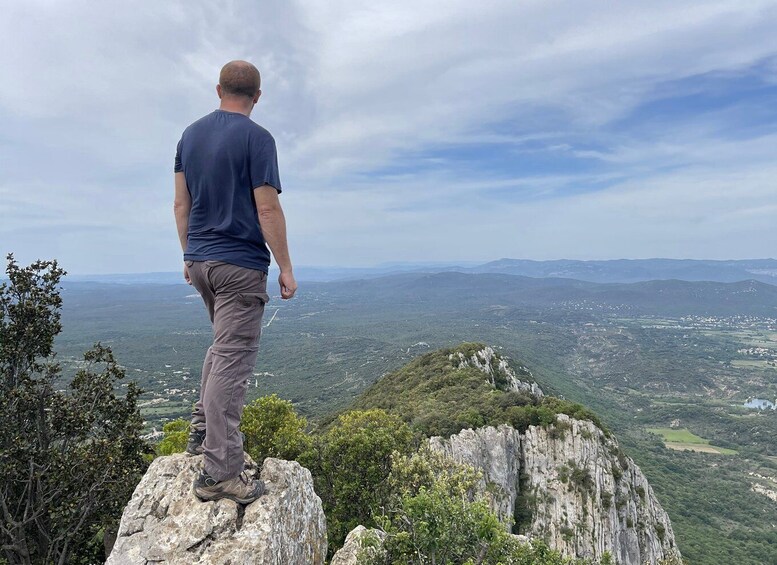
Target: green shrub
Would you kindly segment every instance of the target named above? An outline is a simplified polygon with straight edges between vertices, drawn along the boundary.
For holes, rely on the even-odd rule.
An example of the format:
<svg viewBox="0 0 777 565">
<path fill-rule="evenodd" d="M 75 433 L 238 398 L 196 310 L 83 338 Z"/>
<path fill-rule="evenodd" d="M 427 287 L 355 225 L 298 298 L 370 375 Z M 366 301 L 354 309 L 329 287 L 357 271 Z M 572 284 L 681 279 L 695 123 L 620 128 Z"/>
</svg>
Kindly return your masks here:
<svg viewBox="0 0 777 565">
<path fill-rule="evenodd" d="M 185 451 L 188 440 L 189 426 L 189 422 L 183 419 L 179 419 L 166 423 L 163 427 L 164 437 L 157 446 L 157 453 L 160 455 L 170 455 L 174 453 L 179 453 Z"/>
<path fill-rule="evenodd" d="M 66 563 L 77 565 L 104 560 L 103 548 L 96 544 L 98 531 L 115 525 L 147 465 L 145 457 L 150 448 L 140 436 L 142 421 L 138 408 L 139 387 L 133 382 L 118 386 L 125 373 L 109 348 L 98 344 L 83 354 L 83 363 L 67 384 L 54 355 L 53 342 L 61 330 L 59 284 L 64 272 L 55 261 L 38 261 L 22 269 L 9 254 L 5 282 L 0 281 L 0 476 L 2 480 L 0 491 L 0 546 L 5 559 L 11 563 L 37 564 Z"/>
<path fill-rule="evenodd" d="M 408 454 L 412 449 L 413 435 L 409 427 L 397 417 L 380 410 L 351 411 L 341 416 L 324 434 L 314 438 L 310 447 L 299 459 L 300 463 L 310 469 L 313 475 L 316 493 L 321 497 L 326 516 L 330 551 L 340 547 L 347 533 L 358 524 L 373 525 L 372 515 L 386 502 L 388 494 L 386 482 L 390 472 L 393 453 Z"/>
<path fill-rule="evenodd" d="M 296 413 L 290 401 L 280 398 L 275 394 L 256 399 L 246 406 L 243 412 L 240 428 L 245 435 L 244 449 L 260 466 L 266 457 L 272 457 L 289 460 L 295 460 L 311 447 L 311 440 L 305 432 L 307 425 L 307 420 Z"/>
<path fill-rule="evenodd" d="M 412 456 L 394 456 L 392 470 L 389 478 L 390 494 L 388 504 L 376 519 L 386 536 L 380 551 L 368 557 L 366 551 L 360 555 L 358 563 L 376 565 L 447 563 L 505 565 L 562 565 L 570 562 L 543 544 L 522 544 L 509 535 L 485 501 L 477 496 L 477 486 L 481 478 L 481 474 L 468 466 L 459 464 L 437 453 L 425 449 Z M 367 539 L 362 546 L 376 547 L 375 540 Z"/>
</svg>

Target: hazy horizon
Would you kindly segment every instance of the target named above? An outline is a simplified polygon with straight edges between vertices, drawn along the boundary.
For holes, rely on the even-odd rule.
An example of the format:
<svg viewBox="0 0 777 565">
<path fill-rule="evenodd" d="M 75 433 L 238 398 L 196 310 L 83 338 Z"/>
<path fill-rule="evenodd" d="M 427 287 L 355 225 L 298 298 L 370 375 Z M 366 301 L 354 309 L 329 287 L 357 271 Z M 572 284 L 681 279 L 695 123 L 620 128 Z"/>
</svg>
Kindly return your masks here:
<svg viewBox="0 0 777 565">
<path fill-rule="evenodd" d="M 574 259 L 564 258 L 541 260 L 512 257 L 502 257 L 479 261 L 391 261 L 369 264 L 343 264 L 313 265 L 309 264 L 295 265 L 295 270 L 303 271 L 330 270 L 377 271 L 395 269 L 452 268 L 450 267 L 471 268 L 478 267 L 505 261 L 544 263 L 564 262 L 595 263 L 659 261 L 697 262 L 710 262 L 721 263 L 738 262 L 777 261 L 771 257 L 753 257 L 742 259 L 673 258 L 669 257 L 649 257 L 643 258 L 623 257 L 608 259 Z M 66 265 L 59 264 L 67 271 L 67 276 L 80 278 L 91 277 L 110 277 L 150 275 L 178 275 L 181 271 L 173 269 L 158 271 L 93 272 L 76 272 L 68 271 Z M 274 263 L 270 265 L 270 272 L 277 272 L 277 267 Z"/>
</svg>

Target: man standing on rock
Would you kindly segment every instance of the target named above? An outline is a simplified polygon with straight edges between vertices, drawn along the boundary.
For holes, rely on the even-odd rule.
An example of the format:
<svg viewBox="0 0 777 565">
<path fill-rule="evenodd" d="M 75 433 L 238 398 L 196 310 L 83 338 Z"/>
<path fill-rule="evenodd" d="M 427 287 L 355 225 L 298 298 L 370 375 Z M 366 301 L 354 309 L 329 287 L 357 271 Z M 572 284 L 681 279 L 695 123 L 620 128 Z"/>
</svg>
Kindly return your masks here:
<svg viewBox="0 0 777 565">
<path fill-rule="evenodd" d="M 204 453 L 203 470 L 194 485 L 195 494 L 202 500 L 231 499 L 246 505 L 261 496 L 265 488 L 261 480 L 250 480 L 244 472 L 243 438 L 238 429 L 248 380 L 255 366 L 264 307 L 269 298 L 266 292 L 270 250 L 280 269 L 279 284 L 282 299 L 290 299 L 297 289 L 287 245 L 285 219 L 278 196 L 281 191 L 275 143 L 270 133 L 248 117 L 261 96 L 259 71 L 246 61 L 232 61 L 222 68 L 216 90 L 221 103 L 219 109 L 194 122 L 184 132 L 178 144 L 175 162 L 175 195 L 174 210 L 179 237 L 184 253 L 184 278 L 197 289 L 207 308 L 214 329 L 214 342 L 208 350 L 203 364 L 200 397 L 193 411 L 187 453 Z"/>
</svg>

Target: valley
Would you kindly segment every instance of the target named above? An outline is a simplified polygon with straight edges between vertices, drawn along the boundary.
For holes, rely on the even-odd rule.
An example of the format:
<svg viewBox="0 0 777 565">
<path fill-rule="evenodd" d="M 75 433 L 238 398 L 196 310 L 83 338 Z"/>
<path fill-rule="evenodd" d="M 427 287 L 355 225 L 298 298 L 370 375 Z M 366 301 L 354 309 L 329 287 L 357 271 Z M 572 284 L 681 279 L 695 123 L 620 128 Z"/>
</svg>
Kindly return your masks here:
<svg viewBox="0 0 777 565">
<path fill-rule="evenodd" d="M 347 406 L 371 383 L 425 351 L 466 341 L 485 342 L 530 371 L 546 392 L 579 402 L 593 409 L 644 471 L 671 518 L 682 554 L 692 563 L 719 564 L 721 556 L 746 565 L 777 561 L 777 504 L 770 496 L 777 471 L 777 411 L 745 407 L 754 398 L 772 401 L 777 397 L 777 325 L 775 287 L 758 283 L 691 283 L 675 281 L 606 285 L 559 279 L 540 280 L 499 274 L 411 273 L 358 281 L 303 284 L 297 299 L 287 303 L 275 296 L 267 306 L 260 355 L 248 393 L 250 399 L 274 392 L 293 401 L 296 408 L 313 422 Z M 196 295 L 185 285 L 134 284 L 122 285 L 78 282 L 64 285 L 63 333 L 56 342 L 60 360 L 71 372 L 78 364 L 78 354 L 98 340 L 112 347 L 129 376 L 145 389 L 143 411 L 150 434 L 167 420 L 184 416 L 197 396 L 201 357 L 211 339 L 207 319 Z"/>
</svg>

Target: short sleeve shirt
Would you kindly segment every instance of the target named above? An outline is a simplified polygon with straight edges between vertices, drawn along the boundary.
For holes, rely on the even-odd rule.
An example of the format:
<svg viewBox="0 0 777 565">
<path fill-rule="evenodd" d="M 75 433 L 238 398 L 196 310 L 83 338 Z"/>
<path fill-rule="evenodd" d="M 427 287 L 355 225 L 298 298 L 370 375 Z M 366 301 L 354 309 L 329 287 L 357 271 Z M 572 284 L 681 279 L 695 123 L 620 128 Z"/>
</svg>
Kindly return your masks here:
<svg viewBox="0 0 777 565">
<path fill-rule="evenodd" d="M 270 262 L 270 254 L 261 231 L 253 190 L 264 185 L 272 186 L 280 193 L 282 189 L 279 176 L 275 141 L 270 133 L 243 114 L 217 110 L 192 124 L 184 131 L 177 148 L 174 171 L 184 173 L 192 204 L 189 221 L 187 247 L 183 259 L 195 261 L 218 260 L 244 267 L 267 272 Z"/>
</svg>

